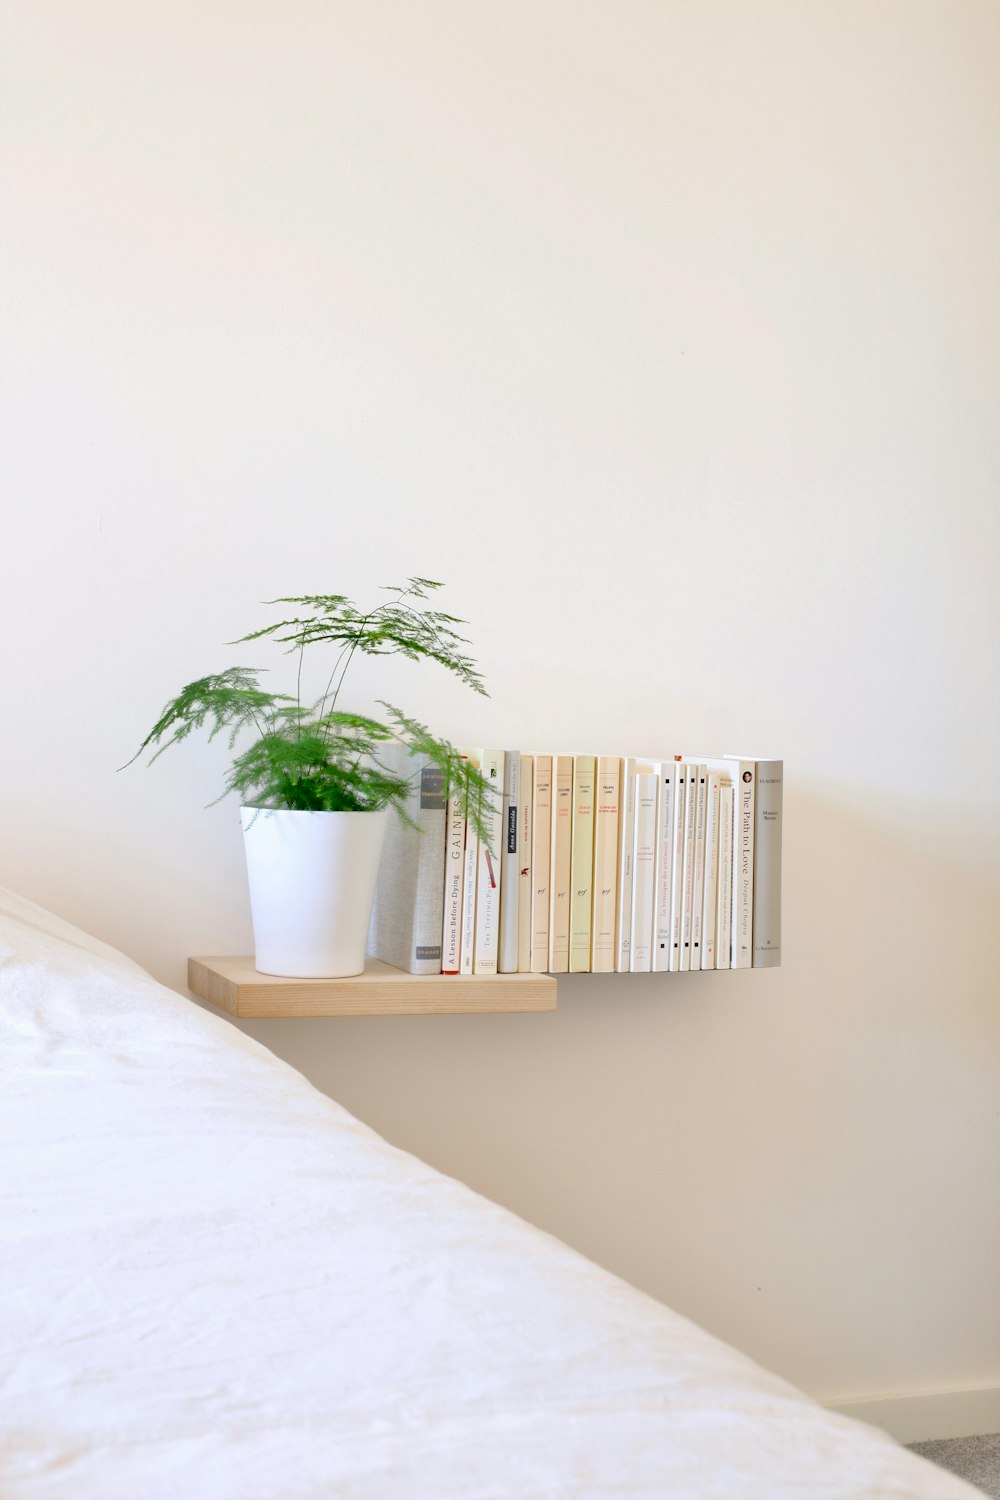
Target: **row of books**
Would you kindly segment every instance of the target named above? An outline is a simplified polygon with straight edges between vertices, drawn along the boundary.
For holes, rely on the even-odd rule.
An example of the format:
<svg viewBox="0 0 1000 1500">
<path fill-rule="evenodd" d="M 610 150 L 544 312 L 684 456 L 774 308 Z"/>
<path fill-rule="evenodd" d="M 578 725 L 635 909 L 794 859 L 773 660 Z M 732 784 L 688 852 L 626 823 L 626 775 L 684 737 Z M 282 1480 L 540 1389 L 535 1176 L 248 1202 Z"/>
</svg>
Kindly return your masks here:
<svg viewBox="0 0 1000 1500">
<path fill-rule="evenodd" d="M 498 792 L 488 816 L 490 838 L 481 841 L 455 799 L 446 798 L 441 774 L 430 762 L 418 766 L 408 809 L 414 828 L 395 820 L 387 836 L 372 919 L 369 953 L 410 972 L 467 975 L 526 972 L 667 972 L 777 966 L 780 962 L 782 761 L 730 756 L 711 758 L 674 756 L 667 759 L 479 750 L 466 753 Z M 393 747 L 406 775 L 406 747 Z"/>
</svg>

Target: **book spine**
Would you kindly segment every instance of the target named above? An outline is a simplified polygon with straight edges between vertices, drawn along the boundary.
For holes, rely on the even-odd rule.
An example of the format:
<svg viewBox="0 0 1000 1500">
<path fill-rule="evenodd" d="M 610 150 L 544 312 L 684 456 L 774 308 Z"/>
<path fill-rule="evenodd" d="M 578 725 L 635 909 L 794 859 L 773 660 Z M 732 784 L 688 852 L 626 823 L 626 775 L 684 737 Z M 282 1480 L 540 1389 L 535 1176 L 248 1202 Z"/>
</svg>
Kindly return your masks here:
<svg viewBox="0 0 1000 1500">
<path fill-rule="evenodd" d="M 578 755 L 574 757 L 573 816 L 571 863 L 570 972 L 589 972 L 591 963 L 591 937 L 596 759 L 593 755 Z"/>
<path fill-rule="evenodd" d="M 691 958 L 690 969 L 700 971 L 702 951 L 702 914 L 705 868 L 705 829 L 707 806 L 707 767 L 701 763 L 697 769 L 694 872 L 692 918 Z"/>
<path fill-rule="evenodd" d="M 553 758 L 553 792 L 551 845 L 549 971 L 553 973 L 566 973 L 569 968 L 570 905 L 573 797 L 573 757 L 560 755 Z"/>
<path fill-rule="evenodd" d="M 633 862 L 634 882 L 630 960 L 630 972 L 649 972 L 651 965 L 655 869 L 655 850 L 657 819 L 657 784 L 660 776 L 655 772 L 641 772 L 636 774 L 636 805 Z"/>
<path fill-rule="evenodd" d="M 523 753 L 520 758 L 520 801 L 518 843 L 519 855 L 518 878 L 519 907 L 518 922 L 518 972 L 531 972 L 532 908 L 532 835 L 533 811 L 533 757 Z"/>
<path fill-rule="evenodd" d="M 441 974 L 447 799 L 442 771 L 426 759 L 411 755 L 406 744 L 386 744 L 381 755 L 384 764 L 410 781 L 405 809 L 412 826 L 393 818 L 386 833 L 369 933 L 369 952 L 387 963 L 414 974 Z"/>
<path fill-rule="evenodd" d="M 658 801 L 654 888 L 655 892 L 653 944 L 651 966 L 654 971 L 664 972 L 670 969 L 672 911 L 674 782 L 677 771 L 676 763 L 671 759 L 662 763 L 659 769 L 659 797 Z"/>
<path fill-rule="evenodd" d="M 628 972 L 631 937 L 631 917 L 633 884 L 632 869 L 634 835 L 636 759 L 628 756 L 623 762 L 620 809 L 617 869 L 616 955 L 615 968 L 617 972 Z"/>
<path fill-rule="evenodd" d="M 687 789 L 688 766 L 675 757 L 673 827 L 673 841 L 671 887 L 670 950 L 669 971 L 680 972 L 683 935 L 683 881 L 685 838 L 685 820 Z"/>
<path fill-rule="evenodd" d="M 520 753 L 508 750 L 504 755 L 503 792 L 503 839 L 501 859 L 502 875 L 501 884 L 499 946 L 498 953 L 498 971 L 504 973 L 517 973 L 519 953 L 519 912 L 520 908 L 519 875 L 520 793 Z"/>
<path fill-rule="evenodd" d="M 464 864 L 462 920 L 459 973 L 469 977 L 473 972 L 474 948 L 475 944 L 477 876 L 479 860 L 479 839 L 474 825 L 470 819 L 467 823 Z M 478 771 L 482 767 L 482 751 L 468 756 L 470 766 Z"/>
<path fill-rule="evenodd" d="M 615 757 L 600 757 L 597 763 L 594 827 L 594 854 L 591 968 L 593 972 L 609 973 L 615 971 L 616 951 L 617 867 L 622 761 Z"/>
<path fill-rule="evenodd" d="M 781 961 L 781 885 L 783 786 L 783 762 L 779 760 L 756 761 L 753 922 L 753 967 L 777 967 Z"/>
<path fill-rule="evenodd" d="M 755 768 L 755 761 L 734 760 L 735 812 L 734 816 L 733 931 L 732 968 L 752 968 L 753 953 Z"/>
<path fill-rule="evenodd" d="M 682 895 L 682 921 L 680 959 L 680 972 L 689 972 L 691 965 L 691 937 L 693 906 L 696 811 L 698 778 L 696 765 L 689 764 L 686 769 Z"/>
<path fill-rule="evenodd" d="M 504 841 L 504 803 L 503 794 L 504 752 L 500 750 L 485 750 L 483 756 L 482 774 L 492 793 L 490 804 L 483 817 L 489 836 L 487 841 L 480 840 L 477 873 L 476 926 L 473 974 L 493 974 L 497 973 L 502 870 L 502 849 Z"/>
<path fill-rule="evenodd" d="M 549 924 L 552 817 L 552 777 L 553 757 L 549 755 L 537 755 L 534 760 L 532 837 L 531 850 L 532 890 L 531 927 L 531 972 L 546 972 L 549 964 Z"/>
<path fill-rule="evenodd" d="M 459 974 L 461 949 L 466 820 L 460 795 L 453 790 L 448 799 L 446 830 L 441 972 L 445 974 Z"/>
<path fill-rule="evenodd" d="M 735 789 L 731 782 L 723 782 L 720 787 L 719 838 L 719 874 L 717 908 L 716 969 L 728 970 L 731 966 L 732 932 L 733 848 Z"/>
<path fill-rule="evenodd" d="M 718 772 L 708 770 L 707 777 L 706 816 L 705 825 L 705 868 L 702 910 L 701 939 L 701 969 L 708 970 L 716 968 L 717 908 L 719 865 L 719 818 L 721 781 Z"/>
</svg>

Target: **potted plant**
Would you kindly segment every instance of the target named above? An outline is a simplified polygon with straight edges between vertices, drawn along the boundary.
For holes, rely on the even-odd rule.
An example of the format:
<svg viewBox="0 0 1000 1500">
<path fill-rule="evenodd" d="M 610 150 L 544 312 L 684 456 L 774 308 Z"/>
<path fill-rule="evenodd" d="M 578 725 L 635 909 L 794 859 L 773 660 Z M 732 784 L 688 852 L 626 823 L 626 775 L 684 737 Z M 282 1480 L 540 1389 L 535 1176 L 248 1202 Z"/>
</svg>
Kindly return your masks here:
<svg viewBox="0 0 1000 1500">
<path fill-rule="evenodd" d="M 365 612 L 342 594 L 277 599 L 271 605 L 294 606 L 299 612 L 239 638 L 233 645 L 270 638 L 298 658 L 294 694 L 269 692 L 260 686 L 260 671 L 238 666 L 188 684 L 166 707 L 128 765 L 152 747 L 151 765 L 167 748 L 206 726 L 210 739 L 225 731 L 233 756 L 222 795 L 240 795 L 258 971 L 293 977 L 341 977 L 363 972 L 366 940 L 386 822 L 392 808 L 403 818 L 410 780 L 380 763 L 380 748 L 395 740 L 441 769 L 448 795 L 456 795 L 482 839 L 492 789 L 454 746 L 390 703 L 378 700 L 386 715 L 381 720 L 340 706 L 344 679 L 357 652 L 370 656 L 392 655 L 437 662 L 475 692 L 486 695 L 483 683 L 455 628 L 464 622 L 431 607 L 439 582 L 413 577 L 403 587 L 384 590 L 390 597 Z M 320 646 L 336 653 L 321 696 L 310 702 L 302 697 L 306 651 Z"/>
</svg>

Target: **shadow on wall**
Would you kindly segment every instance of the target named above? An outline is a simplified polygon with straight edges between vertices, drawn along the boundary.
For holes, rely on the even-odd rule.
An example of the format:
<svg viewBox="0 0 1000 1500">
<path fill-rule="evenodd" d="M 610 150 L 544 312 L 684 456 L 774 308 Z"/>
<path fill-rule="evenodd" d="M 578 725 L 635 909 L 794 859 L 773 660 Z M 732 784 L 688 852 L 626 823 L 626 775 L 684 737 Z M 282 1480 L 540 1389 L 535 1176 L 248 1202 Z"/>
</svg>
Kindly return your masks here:
<svg viewBox="0 0 1000 1500">
<path fill-rule="evenodd" d="M 808 1388 L 858 1390 L 857 1368 L 882 1389 L 919 1385 L 925 1354 L 931 1383 L 965 1330 L 962 1377 L 968 1380 L 968 1329 L 997 1311 L 971 1305 L 1000 1243 L 999 1211 L 975 1186 L 995 1169 L 1000 1038 L 991 920 L 998 894 L 995 877 L 939 856 L 948 829 L 921 821 L 919 829 L 876 827 L 837 803 L 794 789 L 786 792 L 782 969 L 714 974 L 561 977 L 555 1015 L 271 1021 L 239 1023 L 388 1139 L 501 1202 Z M 954 1220 L 971 1201 L 980 1203 L 981 1221 Z M 983 1330 L 984 1349 L 1000 1347 L 999 1327 Z"/>
</svg>

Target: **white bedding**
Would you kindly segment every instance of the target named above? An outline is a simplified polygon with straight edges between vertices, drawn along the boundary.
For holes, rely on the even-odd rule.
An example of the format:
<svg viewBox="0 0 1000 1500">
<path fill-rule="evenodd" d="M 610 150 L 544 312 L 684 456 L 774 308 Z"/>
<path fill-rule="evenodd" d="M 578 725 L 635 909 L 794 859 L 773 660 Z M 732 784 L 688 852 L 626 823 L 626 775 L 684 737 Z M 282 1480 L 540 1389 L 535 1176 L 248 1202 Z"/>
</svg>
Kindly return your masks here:
<svg viewBox="0 0 1000 1500">
<path fill-rule="evenodd" d="M 2 1155 L 0 1490 L 3 1500 L 373 1500 L 462 1500 L 601 1497 L 768 1497 L 961 1497 L 978 1493 L 864 1427 L 831 1414 L 689 1323 L 496 1206 L 388 1145 L 235 1028 L 154 982 L 130 961 L 12 894 L 0 893 L 0 1151 Z"/>
</svg>

